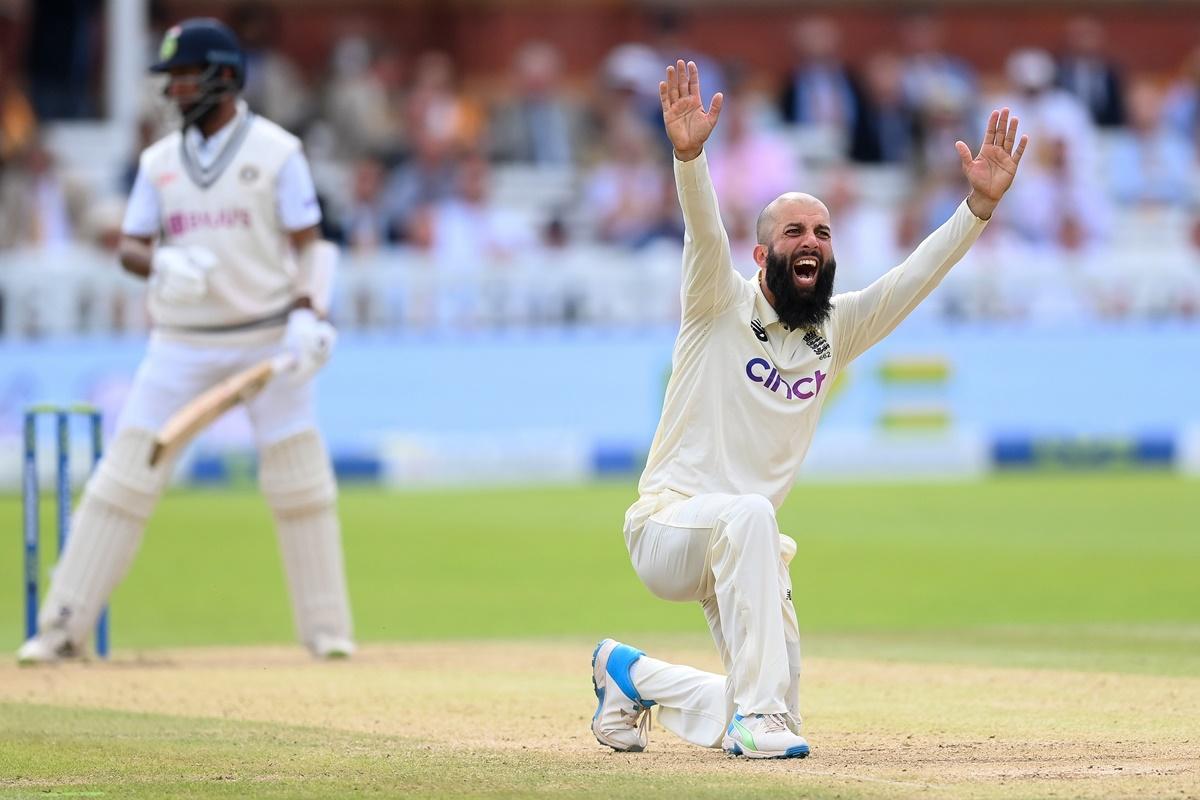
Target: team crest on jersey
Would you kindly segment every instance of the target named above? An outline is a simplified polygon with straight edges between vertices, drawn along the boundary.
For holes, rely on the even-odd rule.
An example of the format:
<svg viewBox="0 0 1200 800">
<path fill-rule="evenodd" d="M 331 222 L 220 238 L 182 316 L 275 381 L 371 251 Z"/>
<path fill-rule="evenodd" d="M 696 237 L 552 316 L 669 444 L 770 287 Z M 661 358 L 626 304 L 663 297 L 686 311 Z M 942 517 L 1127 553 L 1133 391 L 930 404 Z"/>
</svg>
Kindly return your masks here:
<svg viewBox="0 0 1200 800">
<path fill-rule="evenodd" d="M 168 61 L 174 56 L 178 49 L 178 40 L 181 33 L 181 26 L 174 26 L 167 31 L 160 46 L 159 56 L 161 61 Z"/>
<path fill-rule="evenodd" d="M 830 346 L 825 338 L 812 329 L 808 329 L 804 336 L 804 341 L 820 359 L 828 359 L 831 355 Z"/>
<path fill-rule="evenodd" d="M 239 171 L 239 177 L 243 183 L 249 184 L 254 182 L 258 177 L 260 173 L 257 167 L 250 165 L 246 165 Z"/>
</svg>

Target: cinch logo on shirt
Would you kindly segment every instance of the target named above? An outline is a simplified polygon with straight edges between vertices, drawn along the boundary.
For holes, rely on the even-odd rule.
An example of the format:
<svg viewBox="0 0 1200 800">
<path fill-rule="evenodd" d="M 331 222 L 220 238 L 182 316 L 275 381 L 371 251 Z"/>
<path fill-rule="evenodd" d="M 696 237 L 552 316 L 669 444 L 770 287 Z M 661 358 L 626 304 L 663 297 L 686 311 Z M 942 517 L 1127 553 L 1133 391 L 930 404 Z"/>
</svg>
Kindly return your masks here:
<svg viewBox="0 0 1200 800">
<path fill-rule="evenodd" d="M 195 212 L 176 212 L 169 215 L 166 221 L 166 232 L 170 235 L 176 236 L 199 229 L 208 229 L 212 230 L 242 228 L 251 228 L 251 214 L 248 209 L 238 208 L 221 210 L 216 212 L 201 211 Z"/>
<path fill-rule="evenodd" d="M 755 357 L 748 362 L 745 369 L 747 377 L 753 382 L 761 384 L 774 393 L 778 393 L 782 388 L 788 400 L 806 400 L 815 397 L 820 391 L 827 374 L 818 369 L 813 376 L 802 377 L 791 383 L 784 380 L 778 371 L 766 359 Z"/>
</svg>

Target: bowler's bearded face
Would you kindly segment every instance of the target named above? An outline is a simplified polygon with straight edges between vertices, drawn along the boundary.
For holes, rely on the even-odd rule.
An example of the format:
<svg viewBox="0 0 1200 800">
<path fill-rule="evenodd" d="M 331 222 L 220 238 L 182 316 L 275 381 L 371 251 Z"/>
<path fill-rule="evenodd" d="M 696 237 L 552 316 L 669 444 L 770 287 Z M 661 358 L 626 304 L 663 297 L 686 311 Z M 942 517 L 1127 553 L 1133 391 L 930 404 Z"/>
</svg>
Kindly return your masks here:
<svg viewBox="0 0 1200 800">
<path fill-rule="evenodd" d="M 756 250 L 756 257 L 763 272 L 764 289 L 782 323 L 790 329 L 800 329 L 819 325 L 829 316 L 836 268 L 828 209 L 812 195 L 791 193 L 781 196 L 766 207 L 760 216 L 757 230 L 759 246 Z"/>
<path fill-rule="evenodd" d="M 818 326 L 826 320 L 832 308 L 831 300 L 837 263 L 831 253 L 827 259 L 818 252 L 801 252 L 791 256 L 777 252 L 770 246 L 767 252 L 765 280 L 774 298 L 773 306 L 781 321 L 787 328 L 794 330 Z"/>
</svg>

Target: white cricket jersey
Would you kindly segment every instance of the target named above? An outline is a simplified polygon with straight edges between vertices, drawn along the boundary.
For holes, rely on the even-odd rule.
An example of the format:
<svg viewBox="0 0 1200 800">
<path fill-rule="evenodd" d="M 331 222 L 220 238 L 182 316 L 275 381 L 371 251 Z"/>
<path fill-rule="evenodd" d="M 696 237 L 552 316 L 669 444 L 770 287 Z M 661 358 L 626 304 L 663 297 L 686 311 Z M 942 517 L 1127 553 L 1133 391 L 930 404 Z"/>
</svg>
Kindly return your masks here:
<svg viewBox="0 0 1200 800">
<path fill-rule="evenodd" d="M 787 496 L 809 447 L 824 402 L 840 370 L 896 327 L 932 290 L 979 236 L 985 225 L 963 202 L 948 222 L 930 235 L 905 261 L 861 291 L 834 295 L 831 317 L 817 329 L 787 330 L 761 291 L 757 277 L 746 279 L 736 273 L 704 153 L 690 162 L 674 161 L 677 188 L 686 226 L 681 297 L 683 310 L 662 415 L 638 488 L 642 498 L 630 511 L 626 524 L 642 525 L 663 495 L 688 497 L 707 493 L 760 494 L 778 508 Z"/>
<path fill-rule="evenodd" d="M 243 105 L 234 119 L 206 142 L 194 131 L 172 133 L 147 149 L 141 156 L 139 171 L 123 228 L 125 233 L 141 236 L 158 234 L 160 245 L 201 245 L 216 254 L 218 263 L 208 275 L 208 291 L 200 301 L 168 304 L 153 289 L 149 293 L 149 312 L 159 335 L 193 337 L 197 330 L 231 328 L 275 317 L 279 324 L 296 297 L 296 267 L 286 233 L 316 224 L 321 216 L 299 140 L 273 123 L 247 111 Z"/>
</svg>

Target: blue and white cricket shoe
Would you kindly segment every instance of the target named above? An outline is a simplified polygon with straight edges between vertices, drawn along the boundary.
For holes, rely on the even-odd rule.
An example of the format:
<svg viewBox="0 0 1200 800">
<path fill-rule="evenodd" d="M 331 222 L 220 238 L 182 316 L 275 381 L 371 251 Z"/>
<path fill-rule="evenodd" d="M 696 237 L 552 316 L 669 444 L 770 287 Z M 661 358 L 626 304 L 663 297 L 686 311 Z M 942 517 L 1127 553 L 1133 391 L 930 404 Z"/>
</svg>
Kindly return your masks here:
<svg viewBox="0 0 1200 800">
<path fill-rule="evenodd" d="M 722 743 L 723 750 L 730 755 L 743 755 L 749 758 L 803 758 L 809 755 L 810 749 L 806 740 L 788 728 L 786 714 L 773 714 L 735 715 L 728 727 Z"/>
<path fill-rule="evenodd" d="M 591 725 L 592 731 L 600 743 L 618 751 L 639 752 L 645 750 L 650 722 L 650 708 L 655 703 L 642 699 L 633 684 L 630 674 L 631 666 L 644 654 L 640 650 L 607 638 L 600 641 L 593 653 L 593 684 L 598 703 Z"/>
</svg>

